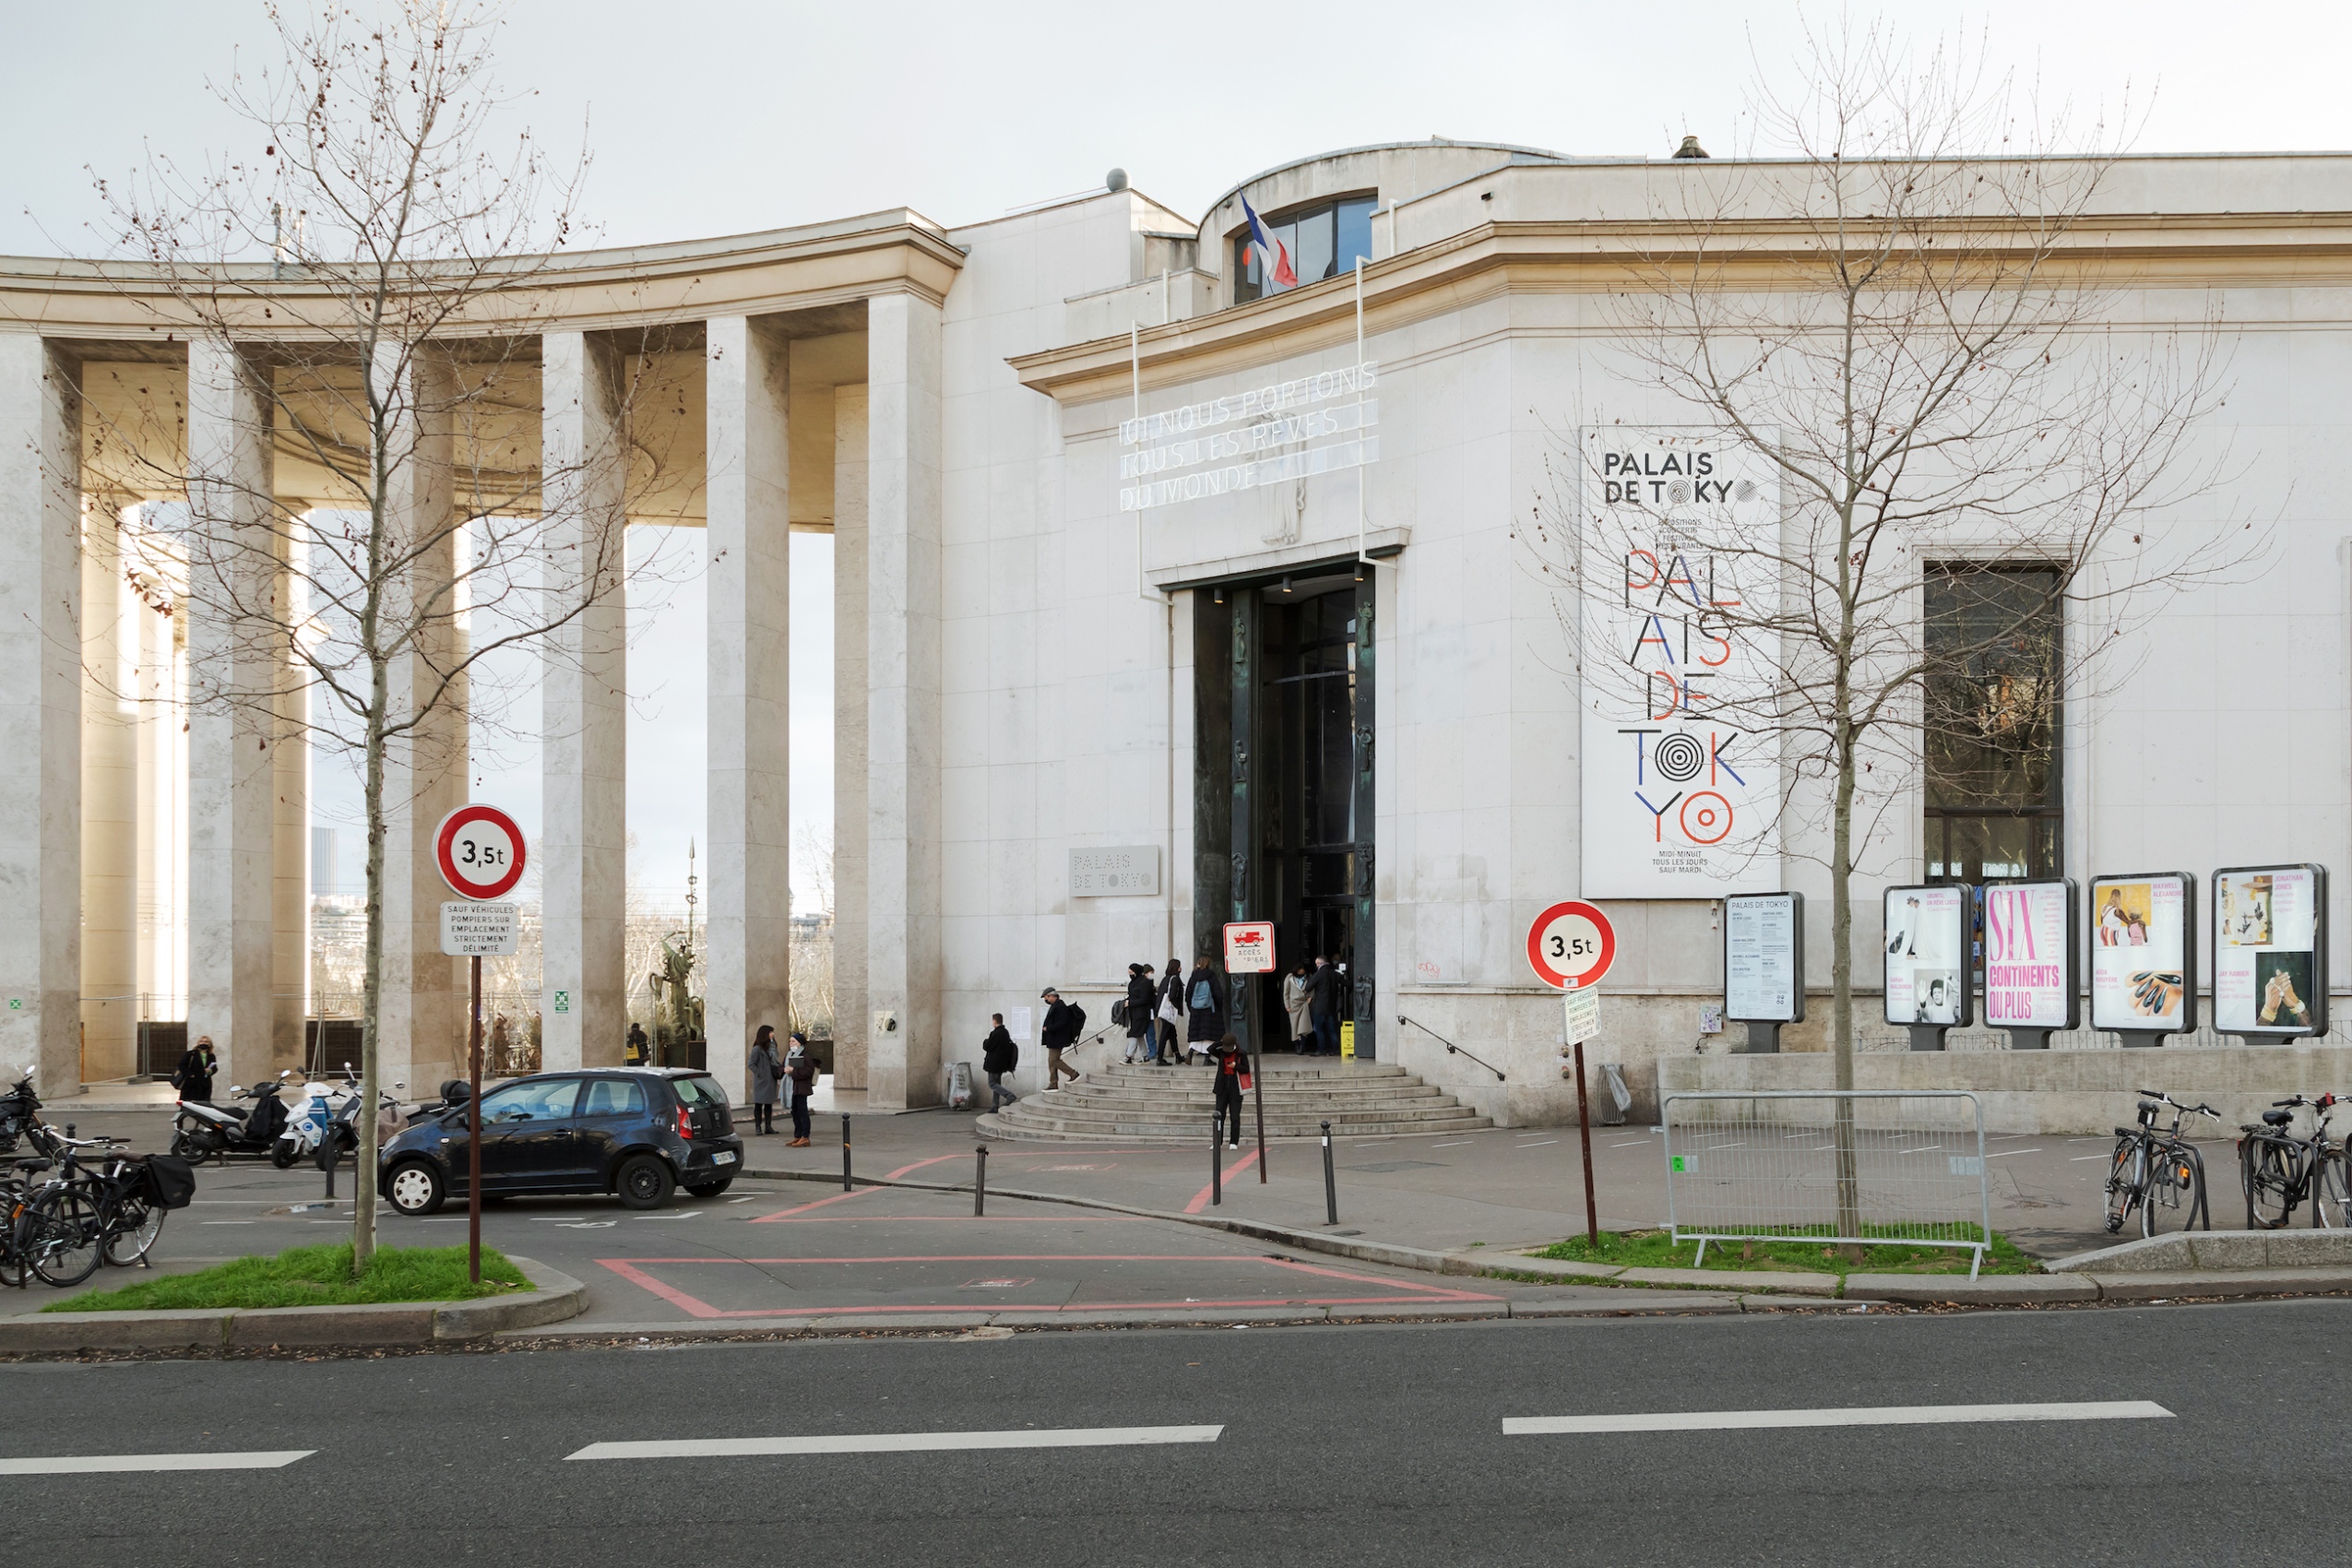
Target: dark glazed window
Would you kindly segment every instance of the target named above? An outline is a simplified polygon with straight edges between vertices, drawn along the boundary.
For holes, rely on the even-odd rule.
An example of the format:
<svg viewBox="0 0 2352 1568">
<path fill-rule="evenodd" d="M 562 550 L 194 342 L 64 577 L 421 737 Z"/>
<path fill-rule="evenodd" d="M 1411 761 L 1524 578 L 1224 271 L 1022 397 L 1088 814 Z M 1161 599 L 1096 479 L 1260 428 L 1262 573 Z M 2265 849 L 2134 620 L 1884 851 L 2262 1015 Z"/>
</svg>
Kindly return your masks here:
<svg viewBox="0 0 2352 1568">
<path fill-rule="evenodd" d="M 1271 240 L 1288 251 L 1300 285 L 1353 271 L 1359 258 L 1371 256 L 1371 215 L 1377 204 L 1377 196 L 1362 195 L 1291 209 L 1274 216 L 1261 215 Z M 1270 269 L 1257 254 L 1246 224 L 1232 239 L 1231 251 L 1235 304 L 1256 300 L 1268 293 L 1284 291 L 1283 286 L 1270 281 Z"/>
<path fill-rule="evenodd" d="M 1925 778 L 1925 870 L 1928 880 L 1979 884 L 1990 878 L 2059 876 L 2063 864 L 2061 692 L 2063 604 L 2060 575 L 2045 567 L 1959 563 L 1930 565 L 1925 577 L 1924 645 L 1928 666 L 1923 706 Z"/>
</svg>

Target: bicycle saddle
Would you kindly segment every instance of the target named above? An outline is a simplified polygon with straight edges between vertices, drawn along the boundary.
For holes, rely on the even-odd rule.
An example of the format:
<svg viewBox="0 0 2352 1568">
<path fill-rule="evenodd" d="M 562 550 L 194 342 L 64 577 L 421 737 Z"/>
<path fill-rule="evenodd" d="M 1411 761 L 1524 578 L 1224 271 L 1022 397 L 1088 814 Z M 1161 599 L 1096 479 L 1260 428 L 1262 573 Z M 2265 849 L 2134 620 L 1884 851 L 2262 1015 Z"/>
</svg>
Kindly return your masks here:
<svg viewBox="0 0 2352 1568">
<path fill-rule="evenodd" d="M 14 1169 L 25 1171 L 38 1171 L 46 1170 L 51 1168 L 51 1162 L 45 1158 L 35 1157 L 18 1158 L 13 1162 Z"/>
<path fill-rule="evenodd" d="M 2293 1111 L 2287 1110 L 2272 1110 L 2262 1111 L 2262 1121 L 2272 1126 L 2284 1126 L 2293 1120 Z"/>
</svg>

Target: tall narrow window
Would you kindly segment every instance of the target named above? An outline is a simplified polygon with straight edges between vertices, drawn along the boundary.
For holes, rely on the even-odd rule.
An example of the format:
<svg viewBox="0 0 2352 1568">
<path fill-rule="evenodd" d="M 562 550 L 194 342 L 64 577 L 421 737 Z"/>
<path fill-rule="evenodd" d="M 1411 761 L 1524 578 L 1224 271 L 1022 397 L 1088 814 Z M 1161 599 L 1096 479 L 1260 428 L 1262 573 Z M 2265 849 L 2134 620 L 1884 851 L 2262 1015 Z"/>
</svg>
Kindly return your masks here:
<svg viewBox="0 0 2352 1568">
<path fill-rule="evenodd" d="M 1923 704 L 1925 781 L 1925 868 L 1928 880 L 1977 883 L 1991 878 L 2061 875 L 2063 813 L 2061 682 L 2064 612 L 2060 575 L 2043 566 L 1950 563 L 1931 565 L 1926 576 L 1924 644 L 1928 668 Z"/>
</svg>

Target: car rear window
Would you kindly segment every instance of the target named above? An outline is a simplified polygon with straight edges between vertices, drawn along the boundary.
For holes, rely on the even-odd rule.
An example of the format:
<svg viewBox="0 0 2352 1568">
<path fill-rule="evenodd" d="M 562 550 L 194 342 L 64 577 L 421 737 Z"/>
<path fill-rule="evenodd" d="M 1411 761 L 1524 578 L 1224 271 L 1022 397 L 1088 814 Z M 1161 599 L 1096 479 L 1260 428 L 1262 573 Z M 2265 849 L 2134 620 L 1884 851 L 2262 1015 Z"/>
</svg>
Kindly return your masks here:
<svg viewBox="0 0 2352 1568">
<path fill-rule="evenodd" d="M 593 1079 L 588 1081 L 587 1092 L 579 1114 L 589 1116 L 643 1113 L 645 1107 L 644 1091 L 637 1082 L 621 1079 Z"/>
<path fill-rule="evenodd" d="M 731 1102 L 715 1080 L 708 1076 L 690 1076 L 672 1079 L 672 1087 L 683 1103 L 689 1106 L 709 1106 L 727 1107 Z"/>
</svg>

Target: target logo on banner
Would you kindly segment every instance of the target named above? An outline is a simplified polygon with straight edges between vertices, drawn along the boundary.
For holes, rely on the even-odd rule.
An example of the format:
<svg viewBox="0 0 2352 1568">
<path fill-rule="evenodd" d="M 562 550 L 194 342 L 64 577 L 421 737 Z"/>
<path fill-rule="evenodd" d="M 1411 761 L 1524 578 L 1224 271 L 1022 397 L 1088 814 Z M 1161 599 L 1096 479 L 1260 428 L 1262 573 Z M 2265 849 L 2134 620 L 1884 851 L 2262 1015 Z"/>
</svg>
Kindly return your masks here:
<svg viewBox="0 0 2352 1568">
<path fill-rule="evenodd" d="M 1684 731 L 1677 731 L 1665 736 L 1657 745 L 1651 760 L 1657 771 L 1669 780 L 1680 783 L 1692 781 L 1705 768 L 1706 761 L 1705 750 L 1694 737 Z"/>
<path fill-rule="evenodd" d="M 1570 900 L 1553 905 L 1536 917 L 1529 929 L 1527 951 L 1531 966 L 1546 984 L 1567 992 L 1597 986 L 1613 962 L 1616 943 L 1612 926 L 1601 910 L 1587 902 Z"/>
</svg>

